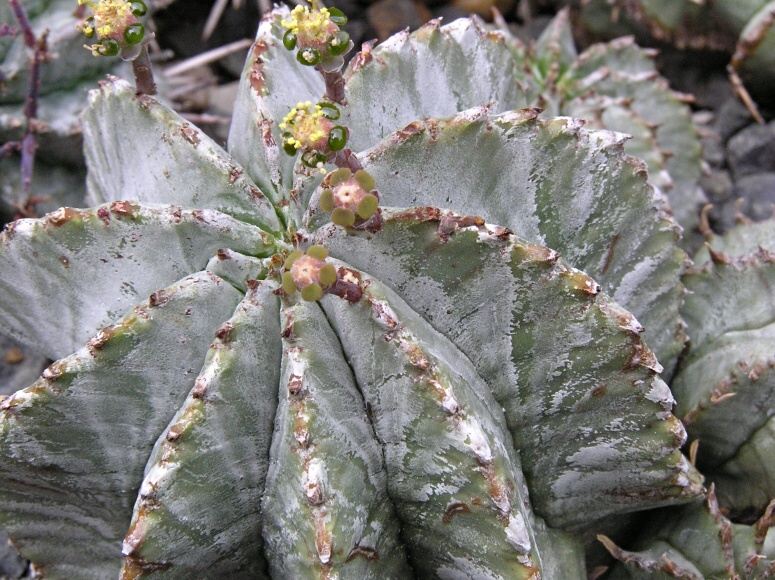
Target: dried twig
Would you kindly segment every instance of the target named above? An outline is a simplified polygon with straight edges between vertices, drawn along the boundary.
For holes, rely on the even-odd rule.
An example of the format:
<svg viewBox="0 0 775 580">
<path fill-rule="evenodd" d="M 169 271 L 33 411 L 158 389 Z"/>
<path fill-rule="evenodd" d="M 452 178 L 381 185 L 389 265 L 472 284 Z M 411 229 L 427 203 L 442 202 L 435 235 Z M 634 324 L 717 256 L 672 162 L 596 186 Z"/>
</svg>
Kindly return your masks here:
<svg viewBox="0 0 775 580">
<path fill-rule="evenodd" d="M 211 9 L 204 27 L 202 34 L 202 40 L 208 40 L 217 26 L 230 0 L 216 0 Z"/>
<path fill-rule="evenodd" d="M 206 113 L 202 114 L 181 112 L 181 116 L 187 120 L 198 125 L 206 124 L 207 125 L 228 125 L 231 120 L 228 116 L 210 114 Z"/>
<path fill-rule="evenodd" d="M 29 198 L 37 145 L 36 133 L 38 104 L 40 84 L 40 68 L 43 62 L 48 58 L 47 43 L 48 30 L 38 38 L 33 30 L 26 11 L 19 0 L 8 0 L 10 6 L 17 21 L 24 39 L 25 46 L 32 51 L 32 59 L 29 72 L 28 89 L 24 107 L 25 125 L 25 131 L 20 143 L 11 146 L 21 152 L 21 174 L 23 191 Z"/>
<path fill-rule="evenodd" d="M 197 55 L 168 68 L 165 71 L 165 76 L 170 77 L 177 76 L 196 68 L 219 60 L 233 53 L 249 48 L 252 44 L 252 40 L 248 39 L 242 39 Z"/>
</svg>

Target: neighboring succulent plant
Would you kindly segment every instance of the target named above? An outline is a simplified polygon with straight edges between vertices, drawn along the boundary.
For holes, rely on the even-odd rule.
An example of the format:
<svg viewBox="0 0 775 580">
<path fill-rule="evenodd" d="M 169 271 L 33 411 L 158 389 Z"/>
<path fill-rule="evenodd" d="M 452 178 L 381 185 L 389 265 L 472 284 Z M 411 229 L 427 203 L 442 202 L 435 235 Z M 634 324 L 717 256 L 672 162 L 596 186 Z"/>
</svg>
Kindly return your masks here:
<svg viewBox="0 0 775 580">
<path fill-rule="evenodd" d="M 701 175 L 701 145 L 686 102 L 688 97 L 671 91 L 665 79 L 659 76 L 653 61 L 654 52 L 637 47 L 632 38 L 622 38 L 606 44 L 595 44 L 578 56 L 574 44 L 568 11 L 563 9 L 548 26 L 529 54 L 528 60 L 532 74 L 528 77 L 535 85 L 531 92 L 538 96 L 537 104 L 552 114 L 562 114 L 587 120 L 591 127 L 607 129 L 629 134 L 632 138 L 625 144 L 625 151 L 645 161 L 648 167 L 651 183 L 668 196 L 675 219 L 683 226 L 690 246 L 695 244 L 699 213 L 705 197 L 698 183 Z M 522 47 L 516 46 L 518 53 L 525 52 Z"/>
<path fill-rule="evenodd" d="M 99 27 L 104 34 L 111 49 L 102 52 L 106 55 L 119 54 L 121 46 L 112 36 L 128 34 L 134 42 L 130 45 L 126 39 L 122 40 L 124 58 L 134 56 L 143 44 L 137 32 L 142 25 L 138 19 L 149 10 L 142 1 L 108 0 L 83 2 L 77 7 L 72 0 L 24 1 L 32 32 L 40 38 L 47 30 L 45 58 L 39 67 L 40 83 L 33 131 L 37 145 L 36 160 L 30 199 L 26 191 L 18 187 L 20 156 L 16 152 L 4 160 L 0 181 L 0 200 L 12 208 L 20 209 L 29 204 L 38 212 L 52 211 L 63 205 L 84 205 L 82 137 L 79 117 L 87 100 L 88 91 L 108 73 L 121 74 L 127 67 L 110 58 L 94 58 L 92 51 L 84 49 L 84 41 L 100 36 Z M 9 3 L 4 1 L 0 6 L 0 23 L 19 32 L 14 36 L 0 38 L 0 143 L 21 141 L 27 129 L 25 101 L 28 97 L 31 54 Z M 105 27 L 113 25 L 104 19 L 125 8 L 128 12 L 127 28 L 111 32 Z M 99 53 L 101 44 L 94 43 L 94 52 Z M 96 11 L 99 22 L 95 22 L 92 11 Z"/>
<path fill-rule="evenodd" d="M 493 114 L 524 102 L 524 92 L 501 72 L 516 61 L 504 37 L 469 20 L 400 35 L 355 57 L 342 80 L 335 69 L 301 66 L 286 36 L 288 11 L 276 11 L 263 21 L 243 75 L 229 143 L 233 159 L 194 126 L 122 81 L 110 80 L 94 93 L 84 118 L 89 194 L 100 206 L 88 210 L 62 209 L 41 219 L 16 221 L 0 236 L 0 320 L 13 334 L 56 358 L 37 383 L 0 402 L 0 522 L 32 561 L 50 577 L 163 576 L 400 578 L 404 577 L 583 578 L 583 554 L 577 533 L 607 516 L 688 501 L 702 493 L 701 477 L 680 451 L 686 436 L 640 323 L 614 299 L 648 319 L 648 336 L 671 368 L 683 346 L 680 277 L 687 257 L 677 245 L 679 230 L 646 180 L 645 165 L 624 154 L 622 136 L 584 128 L 568 118 L 540 119 L 535 109 Z M 297 102 L 317 103 L 324 95 L 339 107 L 351 150 L 333 148 L 312 165 L 297 149 L 321 150 L 315 138 L 285 149 L 283 120 Z M 328 221 L 339 208 L 355 213 L 351 220 Z M 322 176 L 330 159 L 341 170 Z"/>
<path fill-rule="evenodd" d="M 750 518 L 751 514 L 760 514 L 775 495 L 775 339 L 775 222 L 771 221 L 740 225 L 722 237 L 713 236 L 695 258 L 696 266 L 683 278 L 689 292 L 682 311 L 692 341 L 671 386 L 678 401 L 677 412 L 687 426 L 691 439 L 699 441 L 698 465 L 716 484 L 721 505 L 735 516 Z"/>
<path fill-rule="evenodd" d="M 613 557 L 621 562 L 605 577 L 613 580 L 625 578 L 702 580 L 706 578 L 753 579 L 775 578 L 775 500 L 770 504 L 763 515 L 752 525 L 735 524 L 722 515 L 712 485 L 703 504 L 685 506 L 681 508 L 660 510 L 644 524 L 632 551 L 623 550 L 606 537 L 600 538 Z"/>
<path fill-rule="evenodd" d="M 631 31 L 650 34 L 655 39 L 675 44 L 678 48 L 695 48 L 723 50 L 733 55 L 730 65 L 731 72 L 739 73 L 755 95 L 767 99 L 772 98 L 773 74 L 775 59 L 775 2 L 768 0 L 715 0 L 711 1 L 681 0 L 581 0 L 583 22 L 593 33 L 606 37 Z M 621 21 L 619 27 L 611 27 L 611 20 Z"/>
</svg>

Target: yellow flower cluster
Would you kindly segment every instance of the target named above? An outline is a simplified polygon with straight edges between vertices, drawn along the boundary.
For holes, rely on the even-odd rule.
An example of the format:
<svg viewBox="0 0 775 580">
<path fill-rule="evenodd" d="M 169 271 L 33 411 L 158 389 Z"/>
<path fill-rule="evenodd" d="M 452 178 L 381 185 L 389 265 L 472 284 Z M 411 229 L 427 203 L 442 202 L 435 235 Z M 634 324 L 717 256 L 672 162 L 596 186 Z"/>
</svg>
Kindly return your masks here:
<svg viewBox="0 0 775 580">
<path fill-rule="evenodd" d="M 289 18 L 282 21 L 282 26 L 301 38 L 311 41 L 326 42 L 338 28 L 332 21 L 328 8 L 316 9 L 314 2 L 312 9 L 304 6 L 298 5 L 292 10 Z"/>
<path fill-rule="evenodd" d="M 131 3 L 126 0 L 78 0 L 78 4 L 87 6 L 93 11 L 93 24 L 84 24 L 83 31 L 88 37 L 96 32 L 102 38 L 111 37 L 122 34 L 126 28 L 134 19 L 131 9 Z"/>
<path fill-rule="evenodd" d="M 290 133 L 283 141 L 298 150 L 304 147 L 313 147 L 329 135 L 330 123 L 324 115 L 322 108 L 319 104 L 314 105 L 309 101 L 297 103 L 283 119 L 279 126 L 282 131 Z"/>
</svg>

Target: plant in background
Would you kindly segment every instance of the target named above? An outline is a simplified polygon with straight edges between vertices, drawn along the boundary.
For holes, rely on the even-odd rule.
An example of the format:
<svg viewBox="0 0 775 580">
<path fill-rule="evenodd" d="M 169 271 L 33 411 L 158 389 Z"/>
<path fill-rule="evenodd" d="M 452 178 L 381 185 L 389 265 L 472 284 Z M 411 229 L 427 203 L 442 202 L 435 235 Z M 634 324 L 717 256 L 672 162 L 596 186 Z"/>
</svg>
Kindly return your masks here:
<svg viewBox="0 0 775 580">
<path fill-rule="evenodd" d="M 120 55 L 123 60 L 132 62 L 138 94 L 155 95 L 157 90 L 153 76 L 147 45 L 149 38 L 142 20 L 148 13 L 148 8 L 142 0 L 78 0 L 78 5 L 90 12 L 80 24 L 79 28 L 83 35 L 92 42 L 85 47 L 96 57 L 111 57 Z"/>
<path fill-rule="evenodd" d="M 657 510 L 643 527 L 634 542 L 636 552 L 621 549 L 607 537 L 601 536 L 600 540 L 613 557 L 619 561 L 607 578 L 679 578 L 687 580 L 699 580 L 706 578 L 765 579 L 775 575 L 775 501 L 769 505 L 760 518 L 751 525 L 732 523 L 721 511 L 712 485 L 703 504 L 686 506 L 676 510 Z"/>
<path fill-rule="evenodd" d="M 669 198 L 673 215 L 685 231 L 685 246 L 694 248 L 701 240 L 698 232 L 699 212 L 706 198 L 698 183 L 702 172 L 700 141 L 687 102 L 691 98 L 670 90 L 666 80 L 659 76 L 654 63 L 655 52 L 639 48 L 631 38 L 621 38 L 612 42 L 593 45 L 579 55 L 574 44 L 568 10 L 564 9 L 557 15 L 534 45 L 528 49 L 511 37 L 515 58 L 522 60 L 529 72 L 524 79 L 536 104 L 551 114 L 563 114 L 586 120 L 592 127 L 618 131 L 632 136 L 625 146 L 626 152 L 640 158 L 647 164 L 650 182 Z"/>
<path fill-rule="evenodd" d="M 535 109 L 511 110 L 533 102 L 512 40 L 469 19 L 400 34 L 378 47 L 366 45 L 343 74 L 334 66 L 301 62 L 302 23 L 314 23 L 327 34 L 337 34 L 325 22 L 338 14 L 313 7 L 294 20 L 286 9 L 265 17 L 243 72 L 227 154 L 193 125 L 121 80 L 109 81 L 92 94 L 84 121 L 92 210 L 62 209 L 39 220 L 21 220 L 6 228 L 0 243 L 0 286 L 5 298 L 0 319 L 16 336 L 58 359 L 35 384 L 0 402 L 0 519 L 23 553 L 51 577 L 217 576 L 390 578 L 472 576 L 487 578 L 584 578 L 583 538 L 608 519 L 650 508 L 686 503 L 703 495 L 702 477 L 680 450 L 687 438 L 661 374 L 688 377 L 692 363 L 677 362 L 686 340 L 681 314 L 686 256 L 664 199 L 647 184 L 646 164 L 624 154 L 625 137 L 563 118 L 541 118 Z M 347 140 L 330 140 L 339 125 Z"/>
<path fill-rule="evenodd" d="M 722 50 L 732 55 L 728 70 L 735 90 L 757 120 L 764 122 L 748 90 L 765 104 L 772 95 L 772 80 L 773 60 L 775 53 L 775 3 L 770 0 L 716 0 L 712 2 L 689 0 L 582 0 L 582 23 L 594 33 L 603 36 L 626 34 L 634 31 L 646 36 L 684 48 Z M 619 26 L 610 26 L 613 20 Z"/>
<path fill-rule="evenodd" d="M 721 237 L 710 234 L 706 246 L 694 258 L 696 265 L 683 278 L 689 293 L 682 311 L 692 342 L 671 385 L 678 401 L 677 412 L 686 425 L 692 440 L 698 442 L 697 464 L 715 483 L 721 504 L 734 518 L 750 521 L 760 514 L 775 496 L 775 360 L 775 300 L 772 289 L 775 279 L 775 222 L 771 221 L 742 224 Z"/>
<path fill-rule="evenodd" d="M 13 1 L 0 3 L 0 24 L 17 34 L 0 37 L 0 77 L 3 81 L 0 95 L 0 198 L 8 207 L 10 213 L 28 217 L 66 205 L 83 206 L 85 193 L 84 184 L 85 173 L 79 116 L 83 109 L 89 90 L 108 73 L 120 74 L 123 68 L 112 58 L 94 58 L 91 53 L 83 48 L 84 40 L 83 30 L 88 30 L 93 40 L 98 33 L 86 11 L 99 13 L 103 32 L 108 32 L 102 19 L 110 17 L 111 11 L 129 10 L 130 27 L 120 33 L 138 39 L 142 17 L 144 3 L 116 2 L 109 3 L 91 2 L 74 7 L 72 0 L 56 0 L 46 3 Z M 134 53 L 144 44 L 141 40 L 133 45 Z M 124 37 L 120 38 L 128 50 L 129 44 Z"/>
</svg>

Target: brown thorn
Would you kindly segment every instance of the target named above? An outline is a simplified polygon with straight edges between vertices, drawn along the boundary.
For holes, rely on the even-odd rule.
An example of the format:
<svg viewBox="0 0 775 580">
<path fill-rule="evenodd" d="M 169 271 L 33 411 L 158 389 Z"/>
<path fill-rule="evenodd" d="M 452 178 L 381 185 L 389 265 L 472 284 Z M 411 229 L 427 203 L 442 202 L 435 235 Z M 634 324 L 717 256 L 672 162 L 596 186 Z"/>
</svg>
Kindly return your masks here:
<svg viewBox="0 0 775 580">
<path fill-rule="evenodd" d="M 773 499 L 766 508 L 761 518 L 754 524 L 755 540 L 756 545 L 760 550 L 763 545 L 765 539 L 768 532 L 771 527 L 775 526 L 775 499 Z"/>
<path fill-rule="evenodd" d="M 699 447 L 700 439 L 696 439 L 691 442 L 689 449 L 689 460 L 692 466 L 696 467 L 697 456 Z"/>
<path fill-rule="evenodd" d="M 715 235 L 709 223 L 709 212 L 713 209 L 714 205 L 709 203 L 704 205 L 701 211 L 700 216 L 700 221 L 698 227 L 701 234 L 707 240 L 712 239 Z"/>
<path fill-rule="evenodd" d="M 734 90 L 738 97 L 758 124 L 764 125 L 765 121 L 760 112 L 756 104 L 748 91 L 745 87 L 738 73 L 734 63 L 727 66 L 727 70 L 729 78 Z"/>
</svg>

